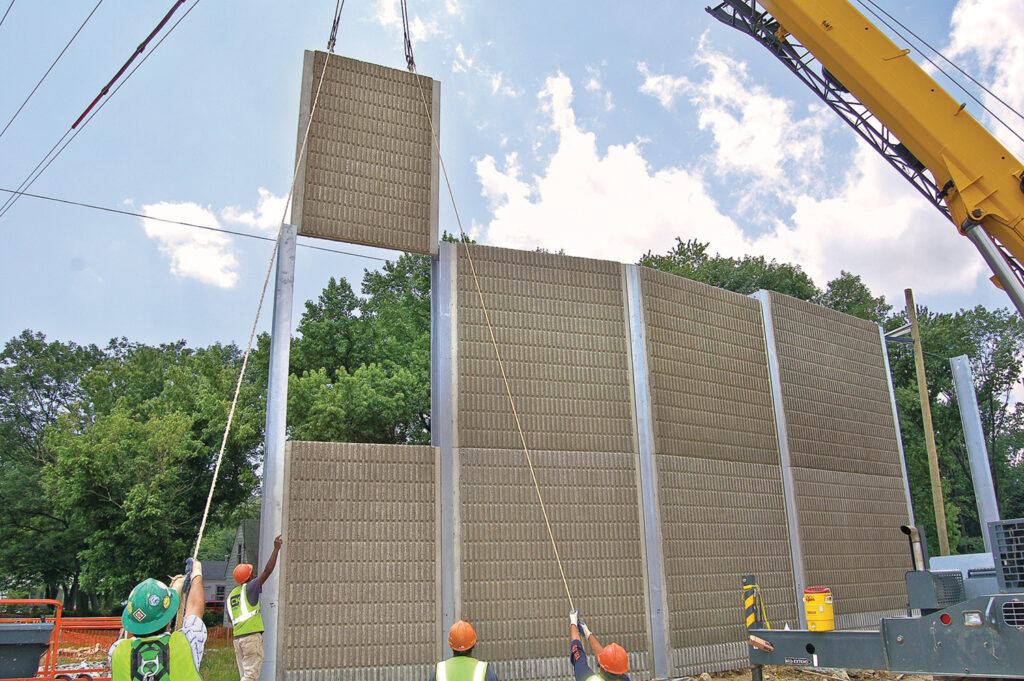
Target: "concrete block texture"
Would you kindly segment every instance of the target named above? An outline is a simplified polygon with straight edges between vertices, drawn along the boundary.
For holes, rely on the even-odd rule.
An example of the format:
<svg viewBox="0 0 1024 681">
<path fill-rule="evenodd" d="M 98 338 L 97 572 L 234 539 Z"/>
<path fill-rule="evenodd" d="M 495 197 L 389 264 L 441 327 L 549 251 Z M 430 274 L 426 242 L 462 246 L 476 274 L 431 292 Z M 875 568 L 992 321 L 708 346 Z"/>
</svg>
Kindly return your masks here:
<svg viewBox="0 0 1024 681">
<path fill-rule="evenodd" d="M 556 255 L 470 245 L 469 249 L 529 447 L 544 450 L 584 452 L 635 452 L 635 434 L 631 409 L 630 356 L 621 266 L 617 263 Z M 522 448 L 484 316 L 465 245 L 458 246 L 458 335 L 459 447 L 466 448 L 518 449 Z"/>
<path fill-rule="evenodd" d="M 568 622 L 569 603 L 523 450 L 467 449 L 460 449 L 461 615 L 478 629 L 480 656 L 495 664 L 500 679 L 570 678 Z M 602 643 L 618 642 L 629 651 L 633 678 L 650 678 L 643 556 L 634 454 L 615 452 L 574 452 L 535 450 L 530 452 L 573 601 Z"/>
<path fill-rule="evenodd" d="M 901 609 L 906 601 L 904 574 L 909 568 L 905 538 L 898 527 L 910 521 L 902 477 L 902 464 L 891 406 L 885 360 L 877 324 L 771 292 L 769 299 L 788 431 L 787 436 L 794 479 L 794 495 L 799 521 L 807 586 L 828 586 L 834 591 L 836 618 Z"/>
<path fill-rule="evenodd" d="M 328 53 L 306 51 L 300 106 L 297 154 L 300 148 L 323 72 L 323 81 L 297 178 L 291 218 L 301 235 L 420 253 L 436 253 L 438 158 L 431 131 L 439 131 L 439 84 L 427 77 L 331 54 L 325 72 L 324 65 Z"/>
<path fill-rule="evenodd" d="M 438 622 L 436 558 L 435 447 L 305 442 L 292 441 L 286 475 L 285 548 L 281 554 L 280 644 L 277 677 L 286 681 L 321 681 L 426 678 L 436 660 Z"/>
<path fill-rule="evenodd" d="M 654 429 L 660 525 L 669 618 L 670 661 L 675 675 L 742 667 L 747 659 L 745 647 L 735 643 L 744 639 L 741 579 L 744 574 L 757 574 L 771 619 L 796 625 L 793 567 L 760 304 L 754 299 L 658 271 L 640 268 Z"/>
</svg>

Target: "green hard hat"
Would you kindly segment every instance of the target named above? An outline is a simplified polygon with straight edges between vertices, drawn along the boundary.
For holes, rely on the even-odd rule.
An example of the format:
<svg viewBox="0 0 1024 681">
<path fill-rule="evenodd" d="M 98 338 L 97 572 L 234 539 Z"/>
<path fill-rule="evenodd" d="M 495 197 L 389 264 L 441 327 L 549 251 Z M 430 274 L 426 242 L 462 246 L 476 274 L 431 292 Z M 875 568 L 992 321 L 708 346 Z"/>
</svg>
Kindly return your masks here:
<svg viewBox="0 0 1024 681">
<path fill-rule="evenodd" d="M 149 578 L 135 586 L 131 592 L 121 618 L 124 629 L 130 633 L 137 635 L 146 635 L 160 630 L 168 624 L 176 615 L 180 599 L 178 594 L 162 582 Z"/>
</svg>

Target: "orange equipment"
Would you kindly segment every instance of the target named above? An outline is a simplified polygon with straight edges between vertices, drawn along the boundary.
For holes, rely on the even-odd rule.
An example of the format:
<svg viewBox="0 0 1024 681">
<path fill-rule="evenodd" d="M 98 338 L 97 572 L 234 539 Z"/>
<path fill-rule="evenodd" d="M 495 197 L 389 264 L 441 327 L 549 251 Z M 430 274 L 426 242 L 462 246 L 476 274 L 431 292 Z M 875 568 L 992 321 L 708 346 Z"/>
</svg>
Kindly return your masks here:
<svg viewBox="0 0 1024 681">
<path fill-rule="evenodd" d="M 622 646 L 616 643 L 612 643 L 603 647 L 602 651 L 598 654 L 598 661 L 601 668 L 610 673 L 620 675 L 627 673 L 629 670 L 629 665 L 627 653 Z"/>
<path fill-rule="evenodd" d="M 462 652 L 474 647 L 477 640 L 476 633 L 472 625 L 462 619 L 453 625 L 449 631 L 448 642 L 451 648 L 456 651 Z"/>
<path fill-rule="evenodd" d="M 241 563 L 234 568 L 233 577 L 237 584 L 243 584 L 251 579 L 253 572 L 253 565 L 246 563 Z"/>
</svg>

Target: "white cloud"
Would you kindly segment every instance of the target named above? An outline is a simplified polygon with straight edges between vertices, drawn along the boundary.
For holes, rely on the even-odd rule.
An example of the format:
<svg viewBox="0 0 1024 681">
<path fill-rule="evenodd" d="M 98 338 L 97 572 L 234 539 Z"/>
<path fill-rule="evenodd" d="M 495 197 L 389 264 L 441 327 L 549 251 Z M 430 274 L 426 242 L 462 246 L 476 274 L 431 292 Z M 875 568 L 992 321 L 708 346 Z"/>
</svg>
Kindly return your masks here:
<svg viewBox="0 0 1024 681">
<path fill-rule="evenodd" d="M 1024 70 L 1024 4 L 1017 0 L 958 0 L 951 19 L 951 42 L 948 56 L 955 61 L 964 60 L 978 69 L 973 75 L 986 82 L 995 93 L 1018 111 L 1024 110 L 1024 79 L 1020 78 Z M 1017 130 L 1022 128 L 1021 120 L 986 94 L 986 104 Z M 1024 153 L 1024 145 L 1007 135 L 1000 129 L 998 133 L 1017 154 Z"/>
<path fill-rule="evenodd" d="M 490 86 L 491 94 L 509 97 L 517 97 L 522 94 L 506 81 L 503 72 L 495 72 L 478 62 L 478 50 L 474 50 L 473 54 L 468 54 L 461 43 L 455 46 L 451 69 L 453 73 L 474 73 L 480 76 L 488 82 Z"/>
<path fill-rule="evenodd" d="M 445 6 L 446 12 L 450 15 L 460 15 L 462 11 L 461 2 L 460 0 L 445 0 Z"/>
<path fill-rule="evenodd" d="M 238 262 L 232 251 L 230 238 L 222 233 L 142 218 L 142 223 L 147 236 L 157 241 L 160 251 L 170 258 L 170 272 L 175 276 L 193 279 L 222 288 L 232 288 L 238 281 Z M 220 226 L 213 211 L 193 203 L 160 202 L 141 206 L 141 212 L 147 216 L 215 227 Z"/>
<path fill-rule="evenodd" d="M 637 68 L 646 78 L 639 88 L 640 92 L 654 97 L 667 109 L 672 107 L 676 97 L 692 89 L 692 83 L 683 76 L 676 77 L 665 74 L 655 75 L 650 72 L 646 62 L 639 62 Z"/>
<path fill-rule="evenodd" d="M 378 0 L 375 18 L 380 25 L 385 27 L 402 29 L 402 19 L 398 0 Z M 409 27 L 410 37 L 415 48 L 416 43 L 424 41 L 442 32 L 436 20 L 424 21 L 419 15 L 412 15 L 409 20 Z"/>
<path fill-rule="evenodd" d="M 586 69 L 590 78 L 584 87 L 588 90 L 602 96 L 606 111 L 612 111 L 615 107 L 613 101 L 611 92 L 604 89 L 601 79 L 601 73 L 598 67 L 587 66 Z"/>
<path fill-rule="evenodd" d="M 712 251 L 728 256 L 759 255 L 801 265 L 821 286 L 844 270 L 859 274 L 874 291 L 896 301 L 908 285 L 922 294 L 972 290 L 984 276 L 984 265 L 970 244 L 920 195 L 865 145 L 844 161 L 843 190 L 834 196 L 818 196 L 793 187 L 787 202 L 775 204 L 773 228 L 761 235 L 746 234 L 712 196 L 699 171 L 683 167 L 651 168 L 637 143 L 599 148 L 595 134 L 579 127 L 572 107 L 574 91 L 568 78 L 560 74 L 549 78 L 539 96 L 551 130 L 557 135 L 557 147 L 538 174 L 527 178 L 515 154 L 508 154 L 500 165 L 491 155 L 477 161 L 476 172 L 493 215 L 488 223 L 473 226 L 488 244 L 531 250 L 537 248 L 633 263 L 645 252 L 665 253 L 677 238 L 710 242 Z M 774 110 L 775 123 L 784 131 L 758 128 L 769 139 L 749 138 L 751 147 L 776 148 L 798 125 L 788 105 Z M 733 82 L 738 100 L 752 92 L 742 79 Z M 715 161 L 723 165 L 731 147 L 718 145 Z"/>
<path fill-rule="evenodd" d="M 221 212 L 221 216 L 225 221 L 249 226 L 264 231 L 276 230 L 280 227 L 284 214 L 287 197 L 283 196 L 279 197 L 274 195 L 267 189 L 260 187 L 258 191 L 259 197 L 255 211 L 251 210 L 243 211 L 237 206 L 231 206 L 224 208 Z"/>
</svg>

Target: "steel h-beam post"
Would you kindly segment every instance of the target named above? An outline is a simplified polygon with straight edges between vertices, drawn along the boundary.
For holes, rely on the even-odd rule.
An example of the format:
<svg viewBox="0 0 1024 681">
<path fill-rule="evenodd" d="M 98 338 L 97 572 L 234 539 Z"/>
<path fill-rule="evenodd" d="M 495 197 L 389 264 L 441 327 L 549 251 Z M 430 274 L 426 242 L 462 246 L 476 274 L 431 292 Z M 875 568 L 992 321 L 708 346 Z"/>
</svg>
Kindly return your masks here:
<svg viewBox="0 0 1024 681">
<path fill-rule="evenodd" d="M 988 524 L 1000 520 L 999 513 L 985 440 L 969 360 L 966 354 L 950 359 L 955 387 L 968 453 L 983 539 L 986 552 L 992 552 L 991 541 Z"/>
<path fill-rule="evenodd" d="M 286 224 L 282 227 L 278 246 L 269 370 L 260 530 L 258 559 L 263 563 L 271 556 L 275 536 L 282 534 L 287 393 L 296 247 L 296 226 Z M 263 586 L 260 601 L 264 626 L 263 643 L 265 657 L 261 675 L 262 681 L 275 681 L 277 677 L 277 660 L 278 644 L 277 629 L 279 610 L 279 570 L 275 570 Z M 262 565 L 255 565 L 257 573 Z"/>
</svg>

